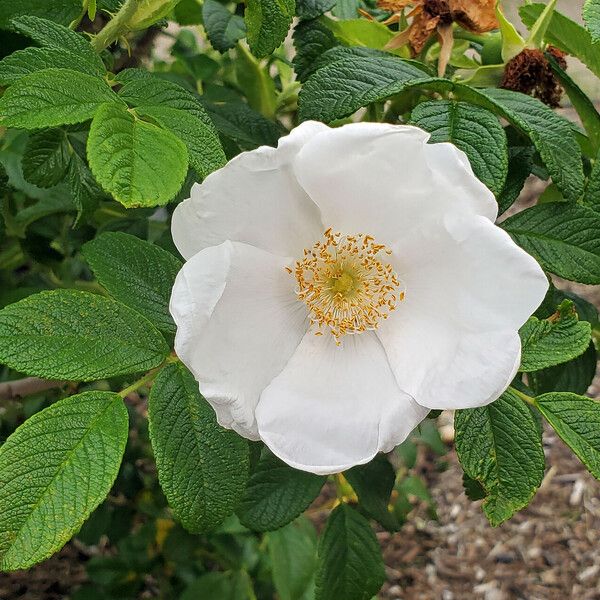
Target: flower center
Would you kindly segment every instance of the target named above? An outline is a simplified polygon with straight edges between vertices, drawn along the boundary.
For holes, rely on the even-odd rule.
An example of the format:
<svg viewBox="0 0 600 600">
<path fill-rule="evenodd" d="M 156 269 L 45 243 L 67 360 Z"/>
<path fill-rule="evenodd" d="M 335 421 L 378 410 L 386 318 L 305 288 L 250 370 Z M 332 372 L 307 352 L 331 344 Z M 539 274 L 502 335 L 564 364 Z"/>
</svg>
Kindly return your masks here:
<svg viewBox="0 0 600 600">
<path fill-rule="evenodd" d="M 389 314 L 404 297 L 401 284 L 391 265 L 381 260 L 381 254 L 392 254 L 383 244 L 377 244 L 372 236 L 361 234 L 343 236 L 328 229 L 324 234 L 324 238 L 309 249 L 305 249 L 303 258 L 295 263 L 294 269 L 287 269 L 289 273 L 294 275 L 298 283 L 297 295 L 307 306 L 311 313 L 311 323 L 317 327 L 316 335 L 322 335 L 322 329 L 326 327 L 335 338 L 339 346 L 341 336 L 377 329 L 381 320 L 387 318 Z"/>
</svg>

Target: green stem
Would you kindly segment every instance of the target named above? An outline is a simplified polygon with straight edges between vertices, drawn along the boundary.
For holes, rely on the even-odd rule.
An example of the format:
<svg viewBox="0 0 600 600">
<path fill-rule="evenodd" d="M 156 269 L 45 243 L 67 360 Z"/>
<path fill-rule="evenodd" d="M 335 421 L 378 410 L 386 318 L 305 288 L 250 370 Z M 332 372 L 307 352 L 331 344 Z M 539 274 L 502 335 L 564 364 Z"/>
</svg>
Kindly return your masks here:
<svg viewBox="0 0 600 600">
<path fill-rule="evenodd" d="M 454 39 L 461 39 L 473 42 L 480 44 L 484 44 L 489 38 L 484 35 L 476 34 L 462 29 L 454 28 Z"/>
<path fill-rule="evenodd" d="M 98 34 L 92 39 L 91 44 L 94 50 L 99 53 L 114 42 L 124 35 L 129 31 L 129 23 L 136 11 L 141 1 L 142 0 L 126 0 L 122 7 Z"/>
<path fill-rule="evenodd" d="M 510 387 L 510 391 L 516 395 L 525 402 L 533 406 L 536 406 L 535 398 L 528 395 L 524 393 L 513 387 Z"/>
<path fill-rule="evenodd" d="M 83 0 L 82 5 L 82 10 L 80 14 L 69 24 L 69 29 L 74 30 L 78 29 L 77 28 L 80 24 L 86 14 L 88 10 L 88 0 Z"/>
<path fill-rule="evenodd" d="M 178 357 L 173 354 L 165 359 L 160 365 L 150 370 L 142 377 L 129 386 L 120 391 L 119 394 L 122 398 L 126 398 L 131 393 L 151 382 L 162 368 L 166 365 L 172 363 L 179 361 Z"/>
<path fill-rule="evenodd" d="M 152 381 L 158 372 L 162 367 L 164 363 L 151 370 L 145 375 L 141 378 L 129 386 L 123 389 L 119 394 L 122 398 L 125 398 L 131 393 L 138 390 L 139 388 Z"/>
</svg>

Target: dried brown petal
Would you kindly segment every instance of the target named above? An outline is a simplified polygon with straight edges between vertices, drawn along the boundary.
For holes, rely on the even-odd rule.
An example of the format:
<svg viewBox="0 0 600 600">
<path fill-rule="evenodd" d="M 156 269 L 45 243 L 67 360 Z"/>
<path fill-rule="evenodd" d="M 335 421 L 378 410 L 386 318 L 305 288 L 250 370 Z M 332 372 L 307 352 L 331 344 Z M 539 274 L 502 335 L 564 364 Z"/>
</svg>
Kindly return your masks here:
<svg viewBox="0 0 600 600">
<path fill-rule="evenodd" d="M 425 0 L 423 6 L 424 12 L 432 18 L 439 17 L 440 24 L 448 24 L 452 23 L 452 14 L 447 0 Z"/>
<path fill-rule="evenodd" d="M 419 5 L 423 1 L 415 0 L 377 0 L 377 7 L 383 10 L 395 13 L 401 11 L 409 6 Z"/>
<path fill-rule="evenodd" d="M 424 11 L 415 16 L 409 28 L 409 39 L 412 50 L 414 54 L 418 54 L 422 50 L 430 36 L 435 32 L 440 21 L 440 16 L 432 17 Z"/>
<path fill-rule="evenodd" d="M 454 40 L 452 24 L 446 24 L 440 25 L 437 28 L 440 45 L 440 52 L 438 60 L 438 76 L 443 77 L 450 59 L 454 43 Z"/>
<path fill-rule="evenodd" d="M 453 19 L 456 22 L 463 28 L 476 33 L 482 33 L 490 31 L 499 27 L 495 12 L 496 0 L 448 0 Z"/>
</svg>

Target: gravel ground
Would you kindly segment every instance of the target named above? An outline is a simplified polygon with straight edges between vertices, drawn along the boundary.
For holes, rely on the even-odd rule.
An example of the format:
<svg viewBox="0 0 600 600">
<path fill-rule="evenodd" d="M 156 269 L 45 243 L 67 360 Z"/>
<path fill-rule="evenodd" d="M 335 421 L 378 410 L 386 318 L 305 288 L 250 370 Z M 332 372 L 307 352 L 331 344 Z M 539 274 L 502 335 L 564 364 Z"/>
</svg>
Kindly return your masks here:
<svg viewBox="0 0 600 600">
<path fill-rule="evenodd" d="M 463 493 L 461 469 L 453 450 L 446 458 L 450 467 L 432 480 L 432 493 L 437 505 L 438 521 L 426 520 L 424 511 L 419 511 L 398 534 L 378 533 L 384 553 L 388 580 L 380 596 L 384 600 L 600 600 L 600 549 L 597 542 L 600 537 L 600 483 L 588 474 L 570 450 L 552 433 L 546 432 L 544 442 L 549 468 L 541 488 L 529 507 L 498 528 L 492 528 L 483 515 L 479 502 L 470 502 Z"/>
</svg>

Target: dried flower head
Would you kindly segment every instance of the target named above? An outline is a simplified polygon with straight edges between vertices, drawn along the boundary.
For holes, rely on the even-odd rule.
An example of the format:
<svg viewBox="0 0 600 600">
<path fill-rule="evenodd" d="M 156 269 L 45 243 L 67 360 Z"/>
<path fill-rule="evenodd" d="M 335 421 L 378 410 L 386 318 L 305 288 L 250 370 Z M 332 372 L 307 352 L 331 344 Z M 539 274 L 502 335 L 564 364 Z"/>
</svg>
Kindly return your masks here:
<svg viewBox="0 0 600 600">
<path fill-rule="evenodd" d="M 506 65 L 500 87 L 534 96 L 549 106 L 558 107 L 564 91 L 543 52 L 538 49 L 530 49 L 526 48 L 509 61 Z M 564 53 L 555 47 L 549 46 L 546 51 L 552 55 L 564 70 L 567 66 Z"/>
<path fill-rule="evenodd" d="M 406 16 L 412 19 L 409 27 L 392 38 L 388 45 L 389 49 L 397 48 L 409 43 L 413 56 L 419 53 L 433 34 L 437 33 L 441 46 L 440 58 L 438 62 L 438 71 L 441 76 L 445 71 L 453 44 L 452 24 L 456 23 L 465 29 L 477 33 L 484 33 L 497 28 L 498 24 L 495 13 L 495 0 L 377 0 L 378 7 L 394 13 L 387 22 L 394 22 L 399 20 L 399 16 L 406 8 L 413 7 Z"/>
</svg>

